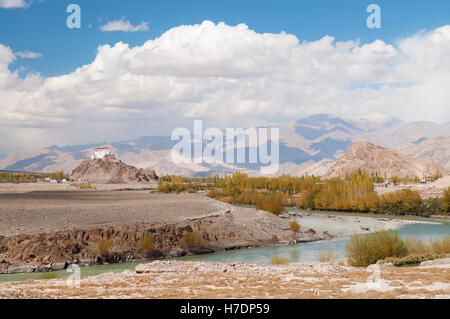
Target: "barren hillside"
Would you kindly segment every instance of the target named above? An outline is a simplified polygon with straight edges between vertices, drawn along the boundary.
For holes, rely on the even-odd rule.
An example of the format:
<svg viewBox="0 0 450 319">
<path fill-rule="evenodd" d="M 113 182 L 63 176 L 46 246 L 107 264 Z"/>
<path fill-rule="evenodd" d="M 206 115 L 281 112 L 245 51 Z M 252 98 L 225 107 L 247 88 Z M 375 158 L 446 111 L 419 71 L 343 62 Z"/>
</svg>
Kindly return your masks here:
<svg viewBox="0 0 450 319">
<path fill-rule="evenodd" d="M 442 166 L 430 160 L 421 161 L 398 153 L 394 151 L 378 146 L 368 142 L 359 142 L 350 148 L 330 169 L 325 176 L 325 178 L 342 177 L 347 173 L 355 172 L 360 169 L 372 173 L 377 173 L 381 176 L 391 177 L 394 176 L 404 177 L 409 176 L 418 176 L 420 177 L 432 175 L 438 172 L 444 173 L 447 171 Z"/>
</svg>

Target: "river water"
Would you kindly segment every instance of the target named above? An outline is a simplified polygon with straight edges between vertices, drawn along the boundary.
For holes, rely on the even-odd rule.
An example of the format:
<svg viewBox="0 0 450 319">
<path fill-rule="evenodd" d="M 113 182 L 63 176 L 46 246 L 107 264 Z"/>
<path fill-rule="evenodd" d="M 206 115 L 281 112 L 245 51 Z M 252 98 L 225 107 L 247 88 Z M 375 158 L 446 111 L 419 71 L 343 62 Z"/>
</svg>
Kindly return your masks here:
<svg viewBox="0 0 450 319">
<path fill-rule="evenodd" d="M 292 263 L 318 261 L 320 253 L 332 251 L 338 259 L 345 259 L 345 247 L 348 242 L 350 237 L 340 237 L 335 239 L 285 246 L 245 248 L 207 254 L 174 258 L 175 260 L 188 261 L 232 262 L 241 262 L 263 264 L 269 264 L 272 256 L 277 255 L 287 258 Z M 450 236 L 450 222 L 436 222 L 438 223 L 411 224 L 405 225 L 396 230 L 402 238 L 405 238 L 413 236 L 421 239 L 426 242 L 432 239 L 438 239 L 446 236 Z M 132 262 L 106 265 L 81 267 L 81 277 L 97 275 L 108 272 L 121 272 L 127 269 L 134 270 L 135 266 L 141 262 Z M 65 277 L 71 275 L 65 270 L 46 273 L 31 273 L 4 275 L 0 275 L 0 281 L 20 281 L 34 279 L 45 279 Z"/>
</svg>

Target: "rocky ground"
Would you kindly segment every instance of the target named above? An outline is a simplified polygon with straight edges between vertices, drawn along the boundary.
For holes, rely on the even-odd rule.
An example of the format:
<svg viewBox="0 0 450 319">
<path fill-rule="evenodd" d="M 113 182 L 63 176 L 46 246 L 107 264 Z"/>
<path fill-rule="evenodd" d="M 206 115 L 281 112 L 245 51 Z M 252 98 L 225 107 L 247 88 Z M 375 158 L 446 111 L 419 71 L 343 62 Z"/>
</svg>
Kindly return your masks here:
<svg viewBox="0 0 450 319">
<path fill-rule="evenodd" d="M 80 279 L 78 287 L 76 280 L 69 282 L 65 279 L 54 279 L 20 282 L 0 283 L 0 298 L 400 298 L 450 298 L 450 259 L 427 262 L 421 267 L 401 267 L 371 266 L 367 268 L 354 268 L 322 263 L 281 265 L 257 265 L 241 263 L 230 263 L 226 264 L 199 262 L 159 261 L 138 265 L 135 271 L 125 271 L 118 274 L 108 273 Z"/>
</svg>

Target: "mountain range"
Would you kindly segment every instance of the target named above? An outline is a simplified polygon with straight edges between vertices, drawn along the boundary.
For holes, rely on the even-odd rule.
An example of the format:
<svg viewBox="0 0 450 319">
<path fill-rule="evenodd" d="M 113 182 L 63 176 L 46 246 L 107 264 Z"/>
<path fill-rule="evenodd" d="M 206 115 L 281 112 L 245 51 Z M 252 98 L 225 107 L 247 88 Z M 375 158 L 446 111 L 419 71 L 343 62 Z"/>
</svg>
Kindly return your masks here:
<svg viewBox="0 0 450 319">
<path fill-rule="evenodd" d="M 421 160 L 432 160 L 450 171 L 450 123 L 438 124 L 431 122 L 412 122 L 408 123 L 392 118 L 386 118 L 381 120 L 347 119 L 326 114 L 316 114 L 296 121 L 272 125 L 279 128 L 280 169 L 278 174 L 302 175 L 325 175 L 338 159 L 355 144 L 362 141 L 371 143 L 394 150 L 409 157 Z M 95 147 L 107 146 L 125 163 L 144 169 L 154 169 L 159 176 L 169 174 L 187 176 L 204 176 L 229 173 L 239 170 L 254 175 L 258 175 L 261 164 L 191 163 L 175 164 L 171 158 L 171 149 L 179 141 L 172 141 L 169 136 L 145 136 L 134 140 L 66 146 L 52 146 L 27 152 L 16 152 L 0 158 L 0 169 L 15 171 L 51 172 L 59 170 L 69 173 L 82 162 Z"/>
</svg>

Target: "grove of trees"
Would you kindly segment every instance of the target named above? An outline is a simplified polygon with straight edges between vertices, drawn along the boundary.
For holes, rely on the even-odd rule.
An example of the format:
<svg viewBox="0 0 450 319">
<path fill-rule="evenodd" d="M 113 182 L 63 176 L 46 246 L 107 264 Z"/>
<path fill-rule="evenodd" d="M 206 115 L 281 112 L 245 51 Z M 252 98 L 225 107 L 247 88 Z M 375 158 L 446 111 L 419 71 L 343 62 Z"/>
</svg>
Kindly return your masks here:
<svg viewBox="0 0 450 319">
<path fill-rule="evenodd" d="M 172 192 L 208 190 L 208 196 L 230 203 L 254 205 L 258 208 L 277 214 L 283 212 L 286 206 L 295 207 L 302 209 L 359 212 L 388 213 L 400 215 L 413 215 L 426 216 L 445 212 L 449 212 L 450 194 L 450 189 L 446 191 L 443 198 L 432 198 L 423 200 L 417 191 L 408 189 L 380 195 L 374 190 L 374 182 L 379 180 L 379 176 L 370 176 L 362 170 L 352 174 L 348 174 L 343 178 L 336 178 L 323 180 L 319 177 L 311 176 L 295 177 L 286 175 L 278 177 L 250 177 L 246 174 L 238 172 L 230 176 L 205 178 L 196 180 L 192 178 L 188 180 L 178 177 L 171 176 L 162 178 L 158 187 L 158 191 L 165 192 Z"/>
</svg>

